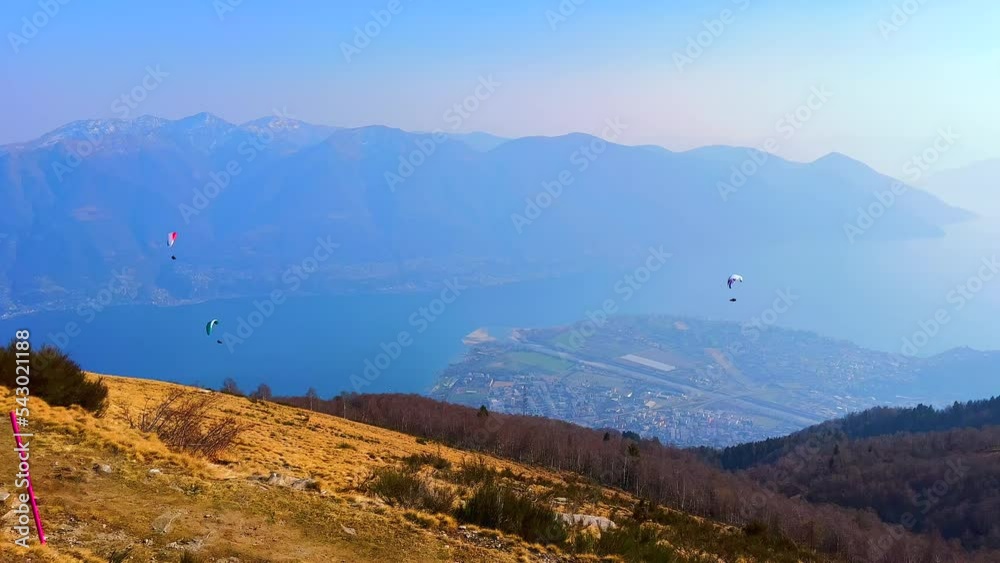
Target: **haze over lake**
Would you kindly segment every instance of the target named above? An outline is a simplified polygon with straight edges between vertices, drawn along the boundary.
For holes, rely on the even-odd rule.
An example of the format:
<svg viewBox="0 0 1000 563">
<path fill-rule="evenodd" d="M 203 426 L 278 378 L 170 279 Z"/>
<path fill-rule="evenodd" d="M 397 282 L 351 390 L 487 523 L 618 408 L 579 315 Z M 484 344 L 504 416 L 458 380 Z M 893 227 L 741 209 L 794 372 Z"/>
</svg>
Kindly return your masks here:
<svg viewBox="0 0 1000 563">
<path fill-rule="evenodd" d="M 947 238 L 845 245 L 843 254 L 803 258 L 809 247 L 791 244 L 756 255 L 721 251 L 710 259 L 685 255 L 683 240 L 662 245 L 671 256 L 659 270 L 643 273 L 645 262 L 615 272 L 591 272 L 538 281 L 462 289 L 451 304 L 435 303 L 441 292 L 323 296 L 291 296 L 242 343 L 216 344 L 216 336 L 235 335 L 239 321 L 255 310 L 254 299 L 231 299 L 174 307 L 142 305 L 110 307 L 90 317 L 72 311 L 42 312 L 0 321 L 0 329 L 7 335 L 27 326 L 32 332 L 35 346 L 58 340 L 88 370 L 116 374 L 132 374 L 217 387 L 225 377 L 233 377 L 248 389 L 266 380 L 277 393 L 300 393 L 312 385 L 324 396 L 355 389 L 349 377 L 362 375 L 367 365 L 405 330 L 413 344 L 400 347 L 401 355 L 360 391 L 427 392 L 442 368 L 463 354 L 462 336 L 482 326 L 541 327 L 600 317 L 603 304 L 609 300 L 620 314 L 667 313 L 751 323 L 755 318 L 784 327 L 810 330 L 884 351 L 901 352 L 903 337 L 910 338 L 941 309 L 949 319 L 917 350 L 922 356 L 965 345 L 983 349 L 997 348 L 997 308 L 1000 301 L 1000 278 L 975 280 L 997 248 L 996 229 L 978 222 L 950 229 Z M 730 293 L 724 283 L 731 272 L 741 272 L 747 281 Z M 772 308 L 781 291 L 793 297 L 791 306 Z M 221 323 L 212 337 L 205 336 L 204 324 L 214 317 Z M 957 300 L 956 286 L 968 284 L 970 299 Z M 78 336 L 65 337 L 67 322 L 80 326 Z M 797 267 L 804 262 L 820 265 L 812 268 Z M 895 271 L 892 277 L 874 272 Z"/>
</svg>

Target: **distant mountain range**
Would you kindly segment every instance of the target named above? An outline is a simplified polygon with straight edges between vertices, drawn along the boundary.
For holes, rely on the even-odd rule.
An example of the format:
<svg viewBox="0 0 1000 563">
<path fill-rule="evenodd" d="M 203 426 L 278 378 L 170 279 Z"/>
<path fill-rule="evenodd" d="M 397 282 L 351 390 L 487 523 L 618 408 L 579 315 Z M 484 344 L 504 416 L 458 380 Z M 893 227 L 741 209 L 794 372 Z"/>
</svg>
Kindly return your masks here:
<svg viewBox="0 0 1000 563">
<path fill-rule="evenodd" d="M 946 170 L 929 176 L 918 185 L 949 203 L 974 210 L 979 214 L 990 217 L 1000 217 L 1000 166 L 1000 159 L 991 159 L 977 162 L 963 167 Z"/>
<path fill-rule="evenodd" d="M 652 244 L 679 240 L 692 252 L 796 241 L 844 242 L 844 224 L 853 224 L 895 180 L 837 153 L 803 165 L 769 155 L 764 165 L 754 165 L 748 148 L 711 147 L 680 153 L 656 147 L 626 147 L 583 134 L 505 139 L 483 133 L 457 134 L 412 133 L 380 126 L 349 129 L 315 125 L 284 117 L 268 117 L 236 126 L 206 112 L 175 121 L 149 116 L 72 122 L 35 140 L 0 147 L 0 313 L 72 306 L 108 288 L 113 300 L 165 303 L 264 293 L 285 283 L 289 267 L 305 265 L 308 273 L 296 275 L 305 291 L 388 290 L 427 287 L 455 275 L 477 284 L 514 280 L 609 264 L 632 263 Z M 942 227 L 972 215 L 915 189 L 866 231 L 865 241 L 940 236 Z M 166 233 L 181 233 L 174 248 L 166 249 Z M 115 279 L 128 278 L 127 290 L 111 291 Z M 745 181 L 739 179 L 739 168 L 750 171 Z"/>
</svg>

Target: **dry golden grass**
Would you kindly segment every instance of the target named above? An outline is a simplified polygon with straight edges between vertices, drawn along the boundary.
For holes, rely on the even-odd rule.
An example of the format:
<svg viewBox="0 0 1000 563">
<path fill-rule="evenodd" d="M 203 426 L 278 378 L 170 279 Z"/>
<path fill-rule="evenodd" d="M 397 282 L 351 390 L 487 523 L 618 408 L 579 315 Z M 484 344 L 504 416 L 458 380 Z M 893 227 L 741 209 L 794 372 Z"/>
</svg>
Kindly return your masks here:
<svg viewBox="0 0 1000 563">
<path fill-rule="evenodd" d="M 49 544 L 26 551 L 12 546 L 11 522 L 1 524 L 0 561 L 106 561 L 111 552 L 133 546 L 130 561 L 178 561 L 181 546 L 193 545 L 204 562 L 235 556 L 241 561 L 518 561 L 513 549 L 490 549 L 464 537 L 451 516 L 426 514 L 394 508 L 357 492 L 356 486 L 371 469 L 419 452 L 435 453 L 457 465 L 470 454 L 419 443 L 412 437 L 329 416 L 218 393 L 218 417 L 234 416 L 249 427 L 218 464 L 168 450 L 156 437 L 130 429 L 121 416 L 124 408 L 139 410 L 146 401 L 158 401 L 176 385 L 154 381 L 106 376 L 112 404 L 105 418 L 97 419 L 77 408 L 50 407 L 38 398 L 30 398 L 31 468 Z M 321 492 L 308 492 L 267 486 L 249 478 L 272 473 L 319 479 Z M 16 468 L 14 455 L 0 456 L 0 487 L 12 493 Z M 525 475 L 557 480 L 555 475 L 492 458 L 489 464 Z M 517 538 L 504 537 L 505 545 L 522 553 L 529 552 Z M 0 387 L 0 400 L 14 405 L 12 393 Z M 95 464 L 111 465 L 113 472 L 106 475 L 93 470 Z M 9 427 L 3 425 L 0 438 L 13 445 Z M 173 520 L 165 534 L 154 530 L 154 525 Z M 155 467 L 163 473 L 151 477 L 148 472 Z"/>
<path fill-rule="evenodd" d="M 439 561 L 488 562 L 598 560 L 590 557 L 573 559 L 556 548 L 533 545 L 493 531 L 460 528 L 451 516 L 392 507 L 359 492 L 357 487 L 371 470 L 419 453 L 439 455 L 456 467 L 474 455 L 441 446 L 420 443 L 413 437 L 323 414 L 217 393 L 216 417 L 234 416 L 248 428 L 218 464 L 168 450 L 156 437 L 130 429 L 122 418 L 123 408 L 135 411 L 166 396 L 175 384 L 105 375 L 111 404 L 106 416 L 98 420 L 82 410 L 51 407 L 36 397 L 30 398 L 30 430 L 31 469 L 49 544 L 26 551 L 14 546 L 10 521 L 0 523 L 0 562 L 107 561 L 110 553 L 132 546 L 131 562 L 179 561 L 182 549 L 191 549 L 204 562 L 238 558 L 240 562 Z M 576 477 L 484 456 L 487 464 L 500 471 L 508 469 L 520 482 L 538 492 L 574 481 Z M 578 503 L 572 511 L 618 519 L 628 515 L 636 500 L 623 492 L 601 489 L 597 499 Z M 309 492 L 269 486 L 250 478 L 272 473 L 319 480 L 321 490 Z M 11 448 L 0 456 L 0 488 L 12 493 L 16 464 Z M 14 405 L 13 393 L 0 386 L 0 404 Z M 1 422 L 0 439 L 13 446 L 10 428 Z M 94 471 L 95 464 L 111 465 L 110 475 Z M 443 485 L 433 469 L 422 470 Z M 3 512 L 12 508 L 13 494 Z"/>
</svg>

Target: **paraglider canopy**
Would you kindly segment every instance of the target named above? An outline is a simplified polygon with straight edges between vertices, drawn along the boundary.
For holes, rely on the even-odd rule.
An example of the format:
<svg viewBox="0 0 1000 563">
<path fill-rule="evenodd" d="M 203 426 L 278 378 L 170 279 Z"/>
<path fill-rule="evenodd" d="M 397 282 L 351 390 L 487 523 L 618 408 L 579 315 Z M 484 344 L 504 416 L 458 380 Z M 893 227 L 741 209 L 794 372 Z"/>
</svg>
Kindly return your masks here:
<svg viewBox="0 0 1000 563">
<path fill-rule="evenodd" d="M 219 322 L 217 319 L 213 319 L 207 323 L 206 328 L 206 333 L 207 335 L 211 335 L 215 327 Z"/>
<path fill-rule="evenodd" d="M 174 244 L 177 238 L 177 232 L 170 232 L 168 235 L 168 247 L 172 247 Z M 176 256 L 172 255 L 171 258 L 172 260 L 176 260 Z"/>
<path fill-rule="evenodd" d="M 737 274 L 732 274 L 728 279 L 728 287 L 731 289 L 734 283 L 737 282 L 741 283 L 743 282 L 743 278 L 741 275 Z"/>
</svg>

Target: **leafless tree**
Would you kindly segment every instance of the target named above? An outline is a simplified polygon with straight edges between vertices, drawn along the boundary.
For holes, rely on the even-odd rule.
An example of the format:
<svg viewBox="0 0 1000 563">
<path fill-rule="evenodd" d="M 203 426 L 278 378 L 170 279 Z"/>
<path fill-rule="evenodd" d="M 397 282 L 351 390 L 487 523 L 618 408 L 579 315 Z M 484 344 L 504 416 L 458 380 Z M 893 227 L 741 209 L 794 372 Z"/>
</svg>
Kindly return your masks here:
<svg viewBox="0 0 1000 563">
<path fill-rule="evenodd" d="M 178 389 L 170 392 L 163 400 L 156 402 L 148 400 L 136 414 L 126 407 L 123 411 L 122 417 L 131 428 L 150 433 L 155 433 L 167 447 L 215 459 L 234 443 L 246 427 L 232 417 L 216 418 L 210 414 L 218 397 Z"/>
</svg>

